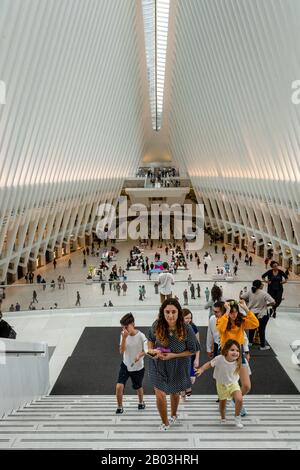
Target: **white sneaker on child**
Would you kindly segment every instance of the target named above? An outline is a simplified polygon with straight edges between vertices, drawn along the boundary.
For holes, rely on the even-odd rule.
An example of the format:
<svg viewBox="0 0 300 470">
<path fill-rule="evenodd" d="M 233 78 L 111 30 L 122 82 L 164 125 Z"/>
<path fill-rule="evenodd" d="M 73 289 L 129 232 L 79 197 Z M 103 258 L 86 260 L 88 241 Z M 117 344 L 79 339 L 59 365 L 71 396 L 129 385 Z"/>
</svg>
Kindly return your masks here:
<svg viewBox="0 0 300 470">
<path fill-rule="evenodd" d="M 171 416 L 169 419 L 169 426 L 171 426 L 177 423 L 177 425 L 179 421 L 178 420 L 178 416 Z"/>
<path fill-rule="evenodd" d="M 226 419 L 227 418 L 221 418 L 220 421 L 221 426 L 222 425 L 226 425 L 227 424 Z"/>
<path fill-rule="evenodd" d="M 239 416 L 235 416 L 234 420 L 235 422 L 235 426 L 238 428 L 242 428 L 244 427 L 241 421 L 241 417 Z"/>
</svg>

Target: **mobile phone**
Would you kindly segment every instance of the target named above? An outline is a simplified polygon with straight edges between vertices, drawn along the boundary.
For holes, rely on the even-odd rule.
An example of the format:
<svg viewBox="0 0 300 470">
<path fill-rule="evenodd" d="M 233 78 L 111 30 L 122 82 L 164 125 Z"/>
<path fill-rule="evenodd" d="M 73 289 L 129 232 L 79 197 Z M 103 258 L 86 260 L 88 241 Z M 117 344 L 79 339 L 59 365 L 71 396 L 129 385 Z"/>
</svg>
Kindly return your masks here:
<svg viewBox="0 0 300 470">
<path fill-rule="evenodd" d="M 160 347 L 155 348 L 157 349 L 162 353 L 169 353 L 172 351 L 168 348 Z"/>
</svg>

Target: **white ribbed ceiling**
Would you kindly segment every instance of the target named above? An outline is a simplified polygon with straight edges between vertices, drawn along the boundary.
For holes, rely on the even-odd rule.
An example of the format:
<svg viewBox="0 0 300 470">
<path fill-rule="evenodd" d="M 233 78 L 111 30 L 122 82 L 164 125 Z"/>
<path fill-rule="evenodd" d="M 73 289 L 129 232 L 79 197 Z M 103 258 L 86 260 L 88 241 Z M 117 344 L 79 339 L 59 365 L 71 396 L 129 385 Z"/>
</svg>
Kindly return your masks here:
<svg viewBox="0 0 300 470">
<path fill-rule="evenodd" d="M 65 181 L 80 181 L 108 176 L 123 177 L 134 170 L 143 148 L 145 128 L 144 111 L 147 98 L 142 86 L 144 78 L 141 72 L 140 40 L 136 23 L 142 20 L 136 16 L 138 11 L 135 2 L 112 0 L 59 0 L 0 0 L 0 24 L 1 38 L 0 61 L 0 78 L 7 83 L 6 105 L 1 107 L 1 187 L 5 186 Z"/>
<path fill-rule="evenodd" d="M 177 3 L 170 122 L 172 151 L 184 159 L 191 176 L 213 178 L 256 180 L 300 181 L 299 139 L 300 108 L 291 103 L 291 84 L 300 74 L 300 2 L 295 0 L 186 0 Z"/>
<path fill-rule="evenodd" d="M 284 245 L 294 248 L 293 256 L 294 260 L 300 243 L 299 213 L 300 209 L 300 107 L 292 103 L 292 82 L 300 77 L 300 0 L 186 0 L 176 2 L 175 34 L 172 58 L 172 72 L 169 123 L 171 152 L 177 160 L 184 162 L 199 198 L 205 201 L 211 225 L 215 228 L 247 235 L 255 235 L 257 243 L 271 240 L 277 251 L 284 251 Z"/>
<path fill-rule="evenodd" d="M 33 261 L 37 255 L 71 237 L 90 232 L 95 220 L 99 202 L 112 200 L 119 194 L 125 177 L 134 174 L 144 152 L 145 142 L 151 126 L 151 119 L 148 95 L 142 13 L 140 3 L 130 0 L 0 0 L 0 80 L 6 83 L 6 105 L 0 105 L 0 254 L 3 278 L 12 259 L 10 270 L 14 273 L 22 252 L 22 261 L 25 266 L 29 256 Z M 40 235 L 36 236 L 36 230 L 42 231 Z"/>
</svg>

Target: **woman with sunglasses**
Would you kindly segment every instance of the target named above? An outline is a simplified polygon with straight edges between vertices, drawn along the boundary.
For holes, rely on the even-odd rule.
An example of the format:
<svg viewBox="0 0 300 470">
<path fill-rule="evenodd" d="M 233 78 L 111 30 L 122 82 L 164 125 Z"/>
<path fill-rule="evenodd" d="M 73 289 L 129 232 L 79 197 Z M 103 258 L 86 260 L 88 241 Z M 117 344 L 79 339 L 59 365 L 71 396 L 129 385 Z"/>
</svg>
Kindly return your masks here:
<svg viewBox="0 0 300 470">
<path fill-rule="evenodd" d="M 247 362 L 244 349 L 245 337 L 245 330 L 250 329 L 255 329 L 259 326 L 259 322 L 254 313 L 249 310 L 244 299 L 239 301 L 239 302 L 232 300 L 226 302 L 224 306 L 226 310 L 225 314 L 218 318 L 216 326 L 220 334 L 220 340 L 221 348 L 223 348 L 224 344 L 230 339 L 237 341 L 241 347 L 242 366 L 239 373 L 242 387 L 242 394 L 243 396 L 250 392 L 251 386 L 248 362 Z M 245 416 L 247 411 L 243 408 L 241 416 Z M 243 313 L 239 310 L 243 310 Z"/>
</svg>

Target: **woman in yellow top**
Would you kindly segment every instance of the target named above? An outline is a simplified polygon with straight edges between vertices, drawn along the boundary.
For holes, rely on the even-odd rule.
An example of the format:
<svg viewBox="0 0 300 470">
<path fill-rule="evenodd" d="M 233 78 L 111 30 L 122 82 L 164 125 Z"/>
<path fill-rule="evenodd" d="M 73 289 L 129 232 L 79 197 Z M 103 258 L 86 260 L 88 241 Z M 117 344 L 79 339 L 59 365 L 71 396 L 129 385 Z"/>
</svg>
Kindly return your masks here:
<svg viewBox="0 0 300 470">
<path fill-rule="evenodd" d="M 249 310 L 244 300 L 240 300 L 239 302 L 233 301 L 229 301 L 225 303 L 226 312 L 217 321 L 216 326 L 220 334 L 221 349 L 230 338 L 236 341 L 241 345 L 242 359 L 242 366 L 239 373 L 241 382 L 241 390 L 243 396 L 250 392 L 251 386 L 249 371 L 249 367 L 245 355 L 244 349 L 243 347 L 245 339 L 244 331 L 248 329 L 255 329 L 259 326 L 259 322 L 254 313 Z M 243 408 L 240 416 L 245 416 L 247 411 Z M 244 312 L 240 312 L 240 307 Z"/>
</svg>

